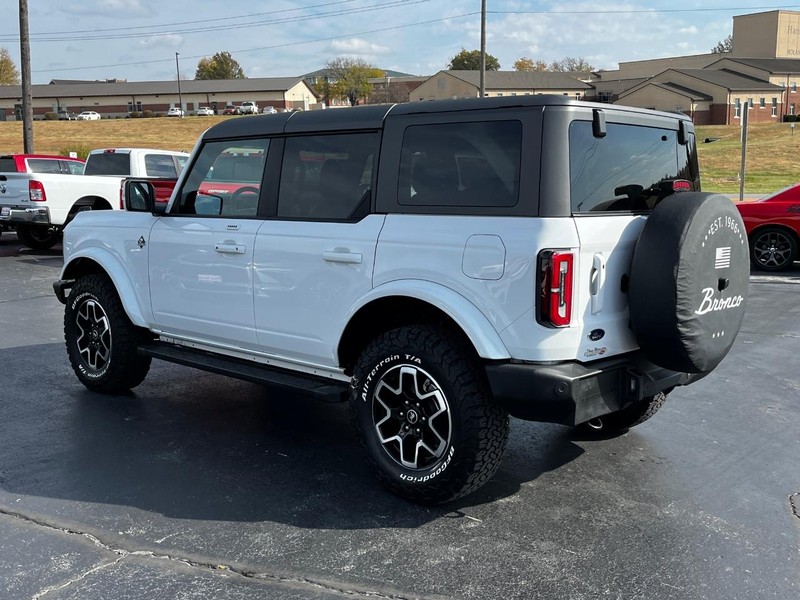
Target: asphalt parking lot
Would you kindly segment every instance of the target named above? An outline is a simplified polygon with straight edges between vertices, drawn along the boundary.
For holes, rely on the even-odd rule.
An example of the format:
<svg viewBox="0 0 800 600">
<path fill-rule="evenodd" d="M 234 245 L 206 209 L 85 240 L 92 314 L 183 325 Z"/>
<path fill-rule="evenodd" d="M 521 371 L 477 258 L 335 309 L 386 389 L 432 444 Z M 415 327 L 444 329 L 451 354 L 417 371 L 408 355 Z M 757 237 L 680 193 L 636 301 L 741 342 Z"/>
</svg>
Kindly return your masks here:
<svg viewBox="0 0 800 600">
<path fill-rule="evenodd" d="M 386 493 L 367 471 L 350 429 L 346 406 L 328 404 L 170 364 L 155 363 L 147 380 L 130 395 L 111 397 L 88 393 L 71 373 L 62 341 L 62 308 L 50 288 L 61 266 L 60 248 L 41 253 L 23 250 L 12 234 L 0 235 L 0 591 L 0 599 L 323 599 L 342 598 L 425 599 L 797 599 L 800 592 L 800 267 L 782 275 L 753 274 L 746 321 L 731 353 L 714 374 L 689 387 L 676 390 L 656 418 L 623 436 L 609 439 L 582 439 L 565 427 L 514 420 L 506 458 L 495 479 L 477 493 L 450 505 L 434 508 L 413 506 Z"/>
</svg>

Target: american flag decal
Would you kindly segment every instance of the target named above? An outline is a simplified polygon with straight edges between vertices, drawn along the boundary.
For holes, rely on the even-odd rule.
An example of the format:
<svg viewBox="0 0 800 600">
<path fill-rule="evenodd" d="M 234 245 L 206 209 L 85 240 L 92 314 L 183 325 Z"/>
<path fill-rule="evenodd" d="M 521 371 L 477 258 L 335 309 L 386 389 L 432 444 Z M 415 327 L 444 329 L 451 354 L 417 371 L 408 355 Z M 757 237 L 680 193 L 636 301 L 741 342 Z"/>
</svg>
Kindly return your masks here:
<svg viewBox="0 0 800 600">
<path fill-rule="evenodd" d="M 731 261 L 731 247 L 716 248 L 715 269 L 722 269 L 730 267 Z"/>
</svg>

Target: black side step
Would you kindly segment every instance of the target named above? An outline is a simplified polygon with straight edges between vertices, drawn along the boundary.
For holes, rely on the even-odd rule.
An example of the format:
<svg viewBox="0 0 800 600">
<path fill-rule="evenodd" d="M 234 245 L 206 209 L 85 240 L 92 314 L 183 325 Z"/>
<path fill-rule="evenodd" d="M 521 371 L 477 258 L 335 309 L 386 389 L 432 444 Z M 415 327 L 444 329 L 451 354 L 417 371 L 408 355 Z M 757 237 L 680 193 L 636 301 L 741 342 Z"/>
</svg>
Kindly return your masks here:
<svg viewBox="0 0 800 600">
<path fill-rule="evenodd" d="M 309 375 L 299 374 L 282 369 L 255 363 L 236 358 L 214 354 L 204 351 L 156 341 L 138 347 L 138 352 L 143 355 L 191 367 L 210 372 L 265 385 L 282 387 L 311 394 L 326 402 L 341 402 L 346 400 L 349 387 L 348 383 Z"/>
</svg>

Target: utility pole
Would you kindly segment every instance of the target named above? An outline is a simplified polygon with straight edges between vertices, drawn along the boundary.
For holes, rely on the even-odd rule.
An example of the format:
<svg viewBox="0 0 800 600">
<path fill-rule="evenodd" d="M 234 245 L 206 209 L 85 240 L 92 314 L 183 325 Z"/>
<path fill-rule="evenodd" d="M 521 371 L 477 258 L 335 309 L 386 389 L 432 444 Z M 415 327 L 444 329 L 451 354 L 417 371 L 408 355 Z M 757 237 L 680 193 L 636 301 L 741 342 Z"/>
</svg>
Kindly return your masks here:
<svg viewBox="0 0 800 600">
<path fill-rule="evenodd" d="M 20 44 L 21 66 L 22 108 L 23 130 L 23 145 L 25 154 L 34 154 L 33 133 L 33 117 L 31 83 L 30 56 L 30 46 L 28 12 L 27 0 L 19 0 Z"/>
<path fill-rule="evenodd" d="M 180 83 L 181 79 L 180 77 L 179 62 L 179 52 L 175 52 L 176 62 L 177 82 L 179 101 L 179 108 L 181 111 L 181 119 L 183 116 L 183 107 L 182 102 L 181 87 Z"/>
<path fill-rule="evenodd" d="M 486 0 L 481 0 L 481 27 L 480 70 L 480 82 L 479 89 L 480 87 L 479 95 L 481 99 L 485 96 L 485 81 L 486 59 L 485 60 L 486 52 Z"/>
</svg>

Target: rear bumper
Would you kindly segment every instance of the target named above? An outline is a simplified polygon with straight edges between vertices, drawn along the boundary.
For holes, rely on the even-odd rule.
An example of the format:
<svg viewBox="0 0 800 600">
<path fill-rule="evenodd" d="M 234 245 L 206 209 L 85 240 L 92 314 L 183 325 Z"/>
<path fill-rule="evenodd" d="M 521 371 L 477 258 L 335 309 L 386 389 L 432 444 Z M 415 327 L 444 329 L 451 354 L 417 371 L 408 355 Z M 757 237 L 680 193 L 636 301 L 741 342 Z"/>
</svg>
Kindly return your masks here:
<svg viewBox="0 0 800 600">
<path fill-rule="evenodd" d="M 51 223 L 48 207 L 43 206 L 13 206 L 9 207 L 2 207 L 0 214 L 0 222 L 19 224 L 35 224 L 50 225 Z M 8 208 L 8 210 L 3 209 Z"/>
<path fill-rule="evenodd" d="M 508 363 L 486 365 L 486 370 L 495 401 L 513 416 L 526 420 L 559 423 L 573 426 L 619 410 L 642 399 L 700 379 L 705 373 L 695 374 L 681 373 L 661 368 L 648 361 L 639 351 L 619 357 L 588 363 L 571 362 L 554 364 Z"/>
</svg>

